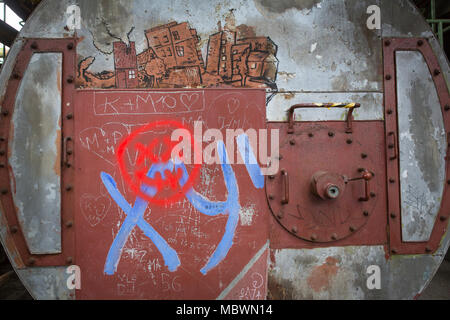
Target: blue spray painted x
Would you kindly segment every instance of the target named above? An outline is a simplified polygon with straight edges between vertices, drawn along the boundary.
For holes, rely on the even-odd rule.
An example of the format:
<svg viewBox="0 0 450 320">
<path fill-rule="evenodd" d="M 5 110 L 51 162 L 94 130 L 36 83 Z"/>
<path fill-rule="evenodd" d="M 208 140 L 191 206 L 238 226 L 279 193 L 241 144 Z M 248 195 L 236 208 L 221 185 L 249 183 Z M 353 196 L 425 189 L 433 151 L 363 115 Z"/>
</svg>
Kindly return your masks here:
<svg viewBox="0 0 450 320">
<path fill-rule="evenodd" d="M 122 225 L 109 250 L 104 269 L 105 274 L 112 275 L 116 272 L 123 248 L 131 232 L 136 225 L 151 239 L 163 257 L 165 264 L 171 272 L 176 271 L 180 263 L 177 253 L 155 229 L 144 220 L 143 215 L 148 206 L 148 202 L 137 196 L 133 207 L 126 201 L 118 189 L 115 180 L 108 174 L 101 171 L 101 178 L 110 195 L 127 216 Z M 232 245 L 235 231 L 239 218 L 239 193 L 235 175 L 229 162 L 225 146 L 222 141 L 219 141 L 217 147 L 225 183 L 228 193 L 227 201 L 221 202 L 214 202 L 210 201 L 198 193 L 192 188 L 186 193 L 186 197 L 197 210 L 208 216 L 215 216 L 219 214 L 229 215 L 224 234 L 216 249 L 206 264 L 200 271 L 205 274 L 220 263 L 226 256 Z M 264 178 L 254 156 L 247 136 L 243 134 L 237 138 L 237 143 L 248 172 L 255 187 L 259 189 L 264 187 Z M 158 171 L 165 180 L 164 172 L 181 169 L 183 174 L 178 183 L 182 186 L 188 181 L 188 174 L 184 163 L 170 161 L 165 164 L 153 164 L 146 175 L 152 179 Z M 156 194 L 157 190 L 149 186 L 143 186 L 142 191 L 152 197 Z"/>
</svg>

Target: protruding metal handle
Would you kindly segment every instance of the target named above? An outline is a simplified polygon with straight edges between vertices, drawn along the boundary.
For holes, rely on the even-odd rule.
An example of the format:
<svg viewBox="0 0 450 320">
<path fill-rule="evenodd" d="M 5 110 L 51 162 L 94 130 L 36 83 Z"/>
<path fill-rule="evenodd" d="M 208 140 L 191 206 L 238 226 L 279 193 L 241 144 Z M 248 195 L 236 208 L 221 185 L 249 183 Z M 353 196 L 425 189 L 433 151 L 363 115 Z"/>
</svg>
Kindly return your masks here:
<svg viewBox="0 0 450 320">
<path fill-rule="evenodd" d="M 346 180 L 346 183 L 354 181 L 364 180 L 365 189 L 365 193 L 364 197 L 359 198 L 359 201 L 368 201 L 370 198 L 370 189 L 369 182 L 373 177 L 373 173 L 367 170 L 365 170 L 362 172 L 362 176 L 360 177 L 349 179 Z"/>
<path fill-rule="evenodd" d="M 73 150 L 71 149 L 69 149 L 68 145 L 69 141 L 73 141 L 71 137 L 67 137 L 64 139 L 63 150 L 63 165 L 64 165 L 69 168 L 71 165 L 67 157 L 73 154 Z"/>
<path fill-rule="evenodd" d="M 289 180 L 288 173 L 285 169 L 281 170 L 282 180 L 282 198 L 281 203 L 284 204 L 288 204 L 289 202 Z"/>
<path fill-rule="evenodd" d="M 397 158 L 398 155 L 397 150 L 397 141 L 395 132 L 389 132 L 388 134 L 388 138 L 391 137 L 392 137 L 388 143 L 388 149 L 391 149 L 393 152 L 389 159 L 392 160 L 398 159 Z"/>
<path fill-rule="evenodd" d="M 349 109 L 348 112 L 346 122 L 347 120 L 347 124 L 346 133 L 352 133 L 352 118 L 353 118 L 352 114 L 354 109 L 360 107 L 360 104 L 356 103 L 328 103 L 322 104 L 318 103 L 316 104 L 297 104 L 290 107 L 288 111 L 288 133 L 291 134 L 294 132 L 294 110 L 301 108 L 345 108 Z"/>
</svg>

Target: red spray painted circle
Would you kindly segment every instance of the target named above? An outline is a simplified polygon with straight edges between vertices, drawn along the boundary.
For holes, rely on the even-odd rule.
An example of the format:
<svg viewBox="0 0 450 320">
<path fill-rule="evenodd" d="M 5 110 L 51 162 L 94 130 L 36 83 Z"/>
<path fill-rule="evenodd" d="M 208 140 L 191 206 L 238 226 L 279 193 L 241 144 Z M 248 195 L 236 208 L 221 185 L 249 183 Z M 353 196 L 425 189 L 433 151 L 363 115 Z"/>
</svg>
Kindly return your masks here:
<svg viewBox="0 0 450 320">
<path fill-rule="evenodd" d="M 175 202 L 181 199 L 193 186 L 195 179 L 199 176 L 201 164 L 194 164 L 186 183 L 181 188 L 179 181 L 183 173 L 180 167 L 177 172 L 166 171 L 164 179 L 158 171 L 153 178 L 147 177 L 147 173 L 151 166 L 156 164 L 167 163 L 171 158 L 172 151 L 174 146 L 179 141 L 171 141 L 170 136 L 165 136 L 162 141 L 155 138 L 149 144 L 145 145 L 137 141 L 139 135 L 155 130 L 170 129 L 174 130 L 181 129 L 189 132 L 191 141 L 191 150 L 193 149 L 195 153 L 199 152 L 194 136 L 182 123 L 171 120 L 162 120 L 149 123 L 134 131 L 121 142 L 117 150 L 117 159 L 121 173 L 125 182 L 136 195 L 149 202 L 157 205 L 164 206 Z M 132 148 L 133 146 L 137 149 L 138 154 L 132 176 L 128 171 L 125 162 L 125 152 L 127 148 Z M 157 192 L 153 197 L 142 191 L 144 185 L 157 188 Z M 167 150 L 162 154 L 158 155 L 154 152 L 154 148 L 161 145 L 165 146 Z M 172 191 L 170 196 L 158 197 L 158 193 L 164 188 Z M 193 159 L 202 159 L 197 154 Z"/>
</svg>

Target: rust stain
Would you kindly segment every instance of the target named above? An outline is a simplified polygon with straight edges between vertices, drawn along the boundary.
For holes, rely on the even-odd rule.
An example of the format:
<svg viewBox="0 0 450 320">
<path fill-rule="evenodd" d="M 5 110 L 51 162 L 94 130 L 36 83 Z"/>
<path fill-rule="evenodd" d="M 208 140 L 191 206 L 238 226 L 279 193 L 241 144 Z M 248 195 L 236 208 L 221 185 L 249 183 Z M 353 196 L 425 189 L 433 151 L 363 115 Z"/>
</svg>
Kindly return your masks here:
<svg viewBox="0 0 450 320">
<path fill-rule="evenodd" d="M 332 278 L 336 275 L 339 268 L 336 264 L 339 262 L 336 258 L 328 257 L 325 262 L 325 263 L 320 266 L 315 267 L 311 273 L 307 280 L 309 287 L 316 292 L 318 292 L 329 289 Z"/>
<path fill-rule="evenodd" d="M 61 94 L 61 71 L 59 70 L 57 70 L 57 89 Z"/>
<path fill-rule="evenodd" d="M 53 169 L 57 176 L 61 176 L 61 152 L 62 148 L 61 137 L 61 129 L 58 129 L 57 132 L 55 141 L 56 151 L 56 160 Z"/>
</svg>

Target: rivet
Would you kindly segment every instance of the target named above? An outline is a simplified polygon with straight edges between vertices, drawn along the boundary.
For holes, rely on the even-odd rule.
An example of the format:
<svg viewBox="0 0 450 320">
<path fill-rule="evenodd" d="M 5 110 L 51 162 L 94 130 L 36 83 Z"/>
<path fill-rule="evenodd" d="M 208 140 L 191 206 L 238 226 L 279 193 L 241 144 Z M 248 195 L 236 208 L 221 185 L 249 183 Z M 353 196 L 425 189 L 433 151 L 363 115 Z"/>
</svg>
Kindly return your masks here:
<svg viewBox="0 0 450 320">
<path fill-rule="evenodd" d="M 11 228 L 11 232 L 14 234 L 18 232 L 18 227 L 16 226 L 12 226 Z"/>
<path fill-rule="evenodd" d="M 346 143 L 347 141 L 347 144 L 352 144 L 353 142 L 353 140 L 351 139 L 347 139 Z"/>
<path fill-rule="evenodd" d="M 7 110 L 3 110 L 2 113 L 3 116 L 8 116 L 9 115 L 9 111 Z"/>
<path fill-rule="evenodd" d="M 367 158 L 367 154 L 363 153 L 362 152 L 361 156 L 363 159 Z"/>
<path fill-rule="evenodd" d="M 426 247 L 425 249 L 426 250 L 424 251 L 428 253 L 432 251 L 433 250 L 429 247 Z"/>
<path fill-rule="evenodd" d="M 295 143 L 295 140 L 290 140 L 290 145 L 295 145 L 296 141 Z"/>
<path fill-rule="evenodd" d="M 385 46 L 389 46 L 391 44 L 390 40 L 387 40 L 384 42 Z"/>
<path fill-rule="evenodd" d="M 281 219 L 285 216 L 284 215 L 282 212 L 279 212 L 277 215 L 278 218 Z"/>
<path fill-rule="evenodd" d="M 393 149 L 394 147 L 394 143 L 393 145 L 392 143 L 388 145 L 389 150 L 390 149 Z"/>
<path fill-rule="evenodd" d="M 4 156 L 5 155 L 5 151 L 4 150 L 0 150 L 0 156 Z"/>
<path fill-rule="evenodd" d="M 274 175 L 270 175 L 269 178 L 270 179 L 272 180 L 276 177 Z"/>
<path fill-rule="evenodd" d="M 333 240 L 336 240 L 337 238 L 337 236 L 334 232 L 331 236 L 332 241 Z"/>
<path fill-rule="evenodd" d="M 446 221 L 447 219 L 447 217 L 445 216 L 440 216 L 440 220 L 442 221 Z"/>
<path fill-rule="evenodd" d="M 367 217 L 368 215 L 369 217 L 369 212 L 367 211 L 363 211 L 363 215 Z"/>
<path fill-rule="evenodd" d="M 0 163 L 0 168 L 5 168 L 5 164 L 4 163 Z"/>
<path fill-rule="evenodd" d="M 445 105 L 444 109 L 445 111 L 449 111 L 450 109 L 450 105 Z"/>
<path fill-rule="evenodd" d="M 450 186 L 450 180 L 447 180 L 447 184 L 449 184 Z"/>
<path fill-rule="evenodd" d="M 389 178 L 389 182 L 391 183 L 395 183 L 395 179 L 393 178 Z"/>
<path fill-rule="evenodd" d="M 67 45 L 67 49 L 72 50 L 74 46 L 74 44 L 72 43 L 70 43 Z"/>
<path fill-rule="evenodd" d="M 436 76 L 440 75 L 441 71 L 440 73 L 440 70 L 436 69 L 434 71 L 434 75 Z"/>
<path fill-rule="evenodd" d="M 268 197 L 271 201 L 272 199 L 273 201 L 274 197 L 273 195 L 269 195 Z"/>
<path fill-rule="evenodd" d="M 71 150 L 67 150 L 66 154 L 67 152 L 67 155 L 72 155 L 72 151 Z"/>
<path fill-rule="evenodd" d="M 73 115 L 71 114 L 69 114 L 65 117 L 70 120 L 71 119 L 73 118 Z"/>
<path fill-rule="evenodd" d="M 28 261 L 29 266 L 30 265 L 34 265 L 36 261 L 34 258 L 29 258 Z"/>
<path fill-rule="evenodd" d="M 37 43 L 35 42 L 34 41 L 31 45 L 32 50 L 33 49 L 37 49 L 38 47 Z"/>
<path fill-rule="evenodd" d="M 18 73 L 14 73 L 13 76 L 13 78 L 17 80 L 20 79 L 20 75 Z"/>
<path fill-rule="evenodd" d="M 387 80 L 391 80 L 392 76 L 391 78 L 391 75 L 386 75 L 385 79 Z"/>
<path fill-rule="evenodd" d="M 70 76 L 67 78 L 67 82 L 69 83 L 73 83 L 74 79 L 72 76 Z"/>
<path fill-rule="evenodd" d="M 71 187 L 70 185 L 66 187 L 66 191 L 71 191 L 72 189 L 72 185 Z"/>
<path fill-rule="evenodd" d="M 66 227 L 69 228 L 71 228 L 73 225 L 73 221 L 67 221 L 66 223 Z"/>
<path fill-rule="evenodd" d="M 358 168 L 358 172 L 360 172 L 360 173 L 365 171 L 367 169 L 363 168 Z"/>
<path fill-rule="evenodd" d="M 395 249 L 391 249 L 391 251 L 393 254 L 397 254 L 397 250 Z"/>
<path fill-rule="evenodd" d="M 418 46 L 422 46 L 423 44 L 423 40 L 418 40 L 417 44 Z"/>
<path fill-rule="evenodd" d="M 376 197 L 376 194 L 374 192 L 370 192 L 370 196 L 372 197 Z"/>
<path fill-rule="evenodd" d="M 396 218 L 396 214 L 395 213 L 391 213 L 390 216 L 393 220 L 394 219 Z"/>
<path fill-rule="evenodd" d="M 354 226 L 350 226 L 349 228 L 350 232 L 354 232 L 356 230 Z"/>
<path fill-rule="evenodd" d="M 2 189 L 1 192 L 2 195 L 6 195 L 8 192 L 8 190 L 6 189 Z"/>
<path fill-rule="evenodd" d="M 389 115 L 393 113 L 393 110 L 392 109 L 388 109 L 387 111 L 387 115 L 388 113 Z"/>
<path fill-rule="evenodd" d="M 297 227 L 295 226 L 293 227 L 291 228 L 293 229 L 291 229 L 293 233 L 297 233 L 298 231 Z"/>
<path fill-rule="evenodd" d="M 73 262 L 73 258 L 71 257 L 67 257 L 66 259 L 66 263 L 71 264 Z"/>
<path fill-rule="evenodd" d="M 308 133 L 309 138 L 310 137 L 313 137 L 315 135 L 312 133 Z"/>
<path fill-rule="evenodd" d="M 281 160 L 283 159 L 283 156 L 281 155 L 279 155 L 278 159 Z"/>
<path fill-rule="evenodd" d="M 312 234 L 310 238 L 311 238 L 312 242 L 313 241 L 317 240 L 317 236 L 318 235 Z"/>
<path fill-rule="evenodd" d="M 335 133 L 334 135 L 334 132 L 329 132 L 328 135 L 330 137 L 334 137 Z"/>
</svg>

